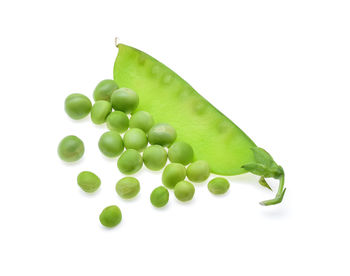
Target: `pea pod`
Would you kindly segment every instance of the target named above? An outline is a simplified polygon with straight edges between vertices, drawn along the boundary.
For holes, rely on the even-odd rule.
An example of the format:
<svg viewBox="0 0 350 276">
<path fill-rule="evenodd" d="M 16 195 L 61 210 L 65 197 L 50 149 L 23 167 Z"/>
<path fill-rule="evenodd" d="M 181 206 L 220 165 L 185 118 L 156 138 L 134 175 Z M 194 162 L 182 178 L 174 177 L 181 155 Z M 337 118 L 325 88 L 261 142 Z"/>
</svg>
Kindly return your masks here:
<svg viewBox="0 0 350 276">
<path fill-rule="evenodd" d="M 194 155 L 194 160 L 204 160 L 208 162 L 211 172 L 220 175 L 236 175 L 248 172 L 257 173 L 263 177 L 272 177 L 280 179 L 280 186 L 276 198 L 272 200 L 262 202 L 263 205 L 271 205 L 281 202 L 285 191 L 284 186 L 284 172 L 280 166 L 267 167 L 256 159 L 255 144 L 242 130 L 198 93 L 185 81 L 173 71 L 152 57 L 141 51 L 123 44 L 118 44 L 119 51 L 114 67 L 114 78 L 120 87 L 129 87 L 139 95 L 139 104 L 136 110 L 143 110 L 152 114 L 155 123 L 168 123 L 176 129 L 177 135 L 177 140 L 186 142 L 193 147 Z"/>
</svg>

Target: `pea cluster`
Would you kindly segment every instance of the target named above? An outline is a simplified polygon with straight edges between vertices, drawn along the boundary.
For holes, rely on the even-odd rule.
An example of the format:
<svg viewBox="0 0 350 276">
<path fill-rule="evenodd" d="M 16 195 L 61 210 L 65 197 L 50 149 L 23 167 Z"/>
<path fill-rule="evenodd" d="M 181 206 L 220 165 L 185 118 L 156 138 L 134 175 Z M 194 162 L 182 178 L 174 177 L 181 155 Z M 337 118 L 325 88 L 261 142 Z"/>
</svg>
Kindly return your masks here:
<svg viewBox="0 0 350 276">
<path fill-rule="evenodd" d="M 126 175 L 132 175 L 139 171 L 144 164 L 149 170 L 158 171 L 164 168 L 162 175 L 163 186 L 155 187 L 150 196 L 150 201 L 152 205 L 158 208 L 165 206 L 169 199 L 169 189 L 173 189 L 175 197 L 182 202 L 190 201 L 195 193 L 195 186 L 190 182 L 202 182 L 208 179 L 210 175 L 210 169 L 208 163 L 204 160 L 194 161 L 194 151 L 188 143 L 176 140 L 177 136 L 176 130 L 170 125 L 166 123 L 155 123 L 151 114 L 145 111 L 136 111 L 139 104 L 139 98 L 136 92 L 128 88 L 121 88 L 112 80 L 103 80 L 96 87 L 93 94 L 94 104 L 84 95 L 75 93 L 68 96 L 65 101 L 65 110 L 69 117 L 75 120 L 83 119 L 90 114 L 93 124 L 101 124 L 106 123 L 109 131 L 103 133 L 98 142 L 98 146 L 102 154 L 110 158 L 118 157 L 117 166 L 120 172 Z M 58 147 L 58 155 L 64 162 L 74 162 L 80 160 L 84 154 L 84 145 L 82 140 L 73 134 L 62 139 Z M 131 199 L 138 195 L 140 188 L 140 182 L 132 176 L 127 176 L 118 181 L 115 188 L 118 195 L 123 199 Z M 101 180 L 97 175 L 88 171 L 82 171 L 77 178 L 77 182 L 81 189 L 88 193 L 93 193 L 101 186 Z M 121 222 L 122 214 L 118 206 L 113 205 L 105 208 L 100 215 L 100 223 L 107 227 L 114 227 Z M 229 182 L 224 178 L 218 177 L 211 180 L 208 184 L 208 190 L 214 194 L 224 194 L 229 188 Z M 171 163 L 166 166 L 168 158 Z"/>
</svg>

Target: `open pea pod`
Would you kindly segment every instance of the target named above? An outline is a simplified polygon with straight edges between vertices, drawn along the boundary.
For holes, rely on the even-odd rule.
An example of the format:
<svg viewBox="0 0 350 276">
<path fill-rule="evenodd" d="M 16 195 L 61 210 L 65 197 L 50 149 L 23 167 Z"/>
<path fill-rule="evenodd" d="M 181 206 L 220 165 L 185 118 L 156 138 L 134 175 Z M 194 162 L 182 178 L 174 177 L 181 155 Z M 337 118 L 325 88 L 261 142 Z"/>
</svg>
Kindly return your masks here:
<svg viewBox="0 0 350 276">
<path fill-rule="evenodd" d="M 265 165 L 275 163 L 268 160 L 263 164 L 255 166 L 251 164 L 260 164 L 261 155 L 256 161 L 255 143 L 237 126 L 191 87 L 187 82 L 166 66 L 144 52 L 123 44 L 118 44 L 119 51 L 114 67 L 114 78 L 120 87 L 129 87 L 138 93 L 140 100 L 137 110 L 143 110 L 151 113 L 156 123 L 168 123 L 175 127 L 177 134 L 177 140 L 187 142 L 193 147 L 195 160 L 205 160 L 209 163 L 211 172 L 220 175 L 236 175 L 248 172 L 256 173 L 260 168 L 259 176 L 272 177 L 278 176 L 267 169 Z M 283 193 L 277 195 L 277 199 L 263 202 L 262 205 L 270 205 L 278 203 L 282 200 L 284 192 L 282 183 Z"/>
</svg>

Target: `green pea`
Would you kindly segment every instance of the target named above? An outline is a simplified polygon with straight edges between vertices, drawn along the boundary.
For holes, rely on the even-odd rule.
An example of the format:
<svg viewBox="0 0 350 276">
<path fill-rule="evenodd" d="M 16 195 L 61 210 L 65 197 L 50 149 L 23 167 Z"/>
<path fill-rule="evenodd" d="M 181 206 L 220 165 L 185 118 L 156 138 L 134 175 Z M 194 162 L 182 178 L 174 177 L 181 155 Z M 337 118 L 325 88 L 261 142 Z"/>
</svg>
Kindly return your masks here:
<svg viewBox="0 0 350 276">
<path fill-rule="evenodd" d="M 215 177 L 217 178 L 213 178 L 208 184 L 208 188 L 210 192 L 217 195 L 219 194 L 223 194 L 227 192 L 230 186 L 230 184 L 228 180 L 222 177 Z"/>
<path fill-rule="evenodd" d="M 177 136 L 176 131 L 171 125 L 163 123 L 159 124 L 157 124 L 152 127 L 149 131 L 148 137 L 150 144 L 156 144 L 167 147 L 172 144 L 175 140 Z"/>
<path fill-rule="evenodd" d="M 128 88 L 118 88 L 120 89 L 116 90 L 112 93 L 111 100 L 112 105 L 115 110 L 119 110 L 124 112 L 126 113 L 130 113 L 134 111 L 137 107 L 139 103 L 139 98 L 137 94 L 132 90 Z"/>
<path fill-rule="evenodd" d="M 92 106 L 90 99 L 84 95 L 76 93 L 68 96 L 65 100 L 65 110 L 68 115 L 73 119 L 78 120 L 83 118 L 87 116 L 91 110 Z"/>
<path fill-rule="evenodd" d="M 97 101 L 101 100 L 110 101 L 112 93 L 119 88 L 117 84 L 114 80 L 106 79 L 107 80 L 102 80 L 102 81 L 98 83 L 93 93 L 93 97 L 95 101 Z"/>
<path fill-rule="evenodd" d="M 153 116 L 152 118 L 151 114 L 145 111 L 138 111 L 131 116 L 130 121 L 130 127 L 133 128 L 137 128 L 141 129 L 146 133 L 150 130 L 154 123 Z"/>
<path fill-rule="evenodd" d="M 153 206 L 160 208 L 161 207 L 165 206 L 168 202 L 169 198 L 169 194 L 168 190 L 164 187 L 163 186 L 159 186 L 153 190 L 150 196 L 150 200 Z"/>
<path fill-rule="evenodd" d="M 169 159 L 171 162 L 178 163 L 185 165 L 189 164 L 193 159 L 193 151 L 192 147 L 188 144 L 184 142 L 175 142 L 169 149 L 168 153 Z"/>
<path fill-rule="evenodd" d="M 126 131 L 129 127 L 129 119 L 127 115 L 123 112 L 119 111 L 114 111 L 109 114 L 106 120 L 107 124 L 107 126 L 110 130 L 114 130 L 120 133 L 122 133 Z"/>
<path fill-rule="evenodd" d="M 134 197 L 139 193 L 140 189 L 140 184 L 138 180 L 136 178 L 132 177 L 124 177 L 117 182 L 116 187 L 116 191 L 121 198 L 126 199 L 130 199 Z"/>
<path fill-rule="evenodd" d="M 58 154 L 60 158 L 64 161 L 69 162 L 73 162 L 78 160 L 83 156 L 84 152 L 84 145 L 82 141 L 82 140 L 75 136 L 72 135 L 64 137 L 59 144 L 58 149 Z"/>
<path fill-rule="evenodd" d="M 99 177 L 93 173 L 89 171 L 84 171 L 80 173 L 77 178 L 77 182 L 81 189 L 86 192 L 88 193 L 92 193 L 94 192 L 100 187 L 101 181 Z"/>
<path fill-rule="evenodd" d="M 168 188 L 173 189 L 177 183 L 185 179 L 186 175 L 186 169 L 182 164 L 176 163 L 170 163 L 172 164 L 168 164 L 165 168 L 162 175 L 162 183 Z"/>
<path fill-rule="evenodd" d="M 107 116 L 111 113 L 112 109 L 111 103 L 107 101 L 101 100 L 97 101 L 96 101 L 91 110 L 91 119 L 93 123 L 98 124 L 103 124 L 106 120 Z"/>
<path fill-rule="evenodd" d="M 202 182 L 206 180 L 209 176 L 210 174 L 210 170 L 209 165 L 206 161 L 202 160 L 200 160 L 191 164 L 187 167 L 187 171 L 186 171 L 188 179 L 194 182 Z"/>
<path fill-rule="evenodd" d="M 181 181 L 177 183 L 174 188 L 174 193 L 177 199 L 184 202 L 191 200 L 193 198 L 195 191 L 194 185 L 191 183 L 187 181 Z"/>
<path fill-rule="evenodd" d="M 102 225 L 109 228 L 117 226 L 120 223 L 122 219 L 122 215 L 121 211 L 119 207 L 115 205 L 114 205 L 104 208 L 99 217 L 99 219 Z"/>
<path fill-rule="evenodd" d="M 146 134 L 140 129 L 136 128 L 130 128 L 125 134 L 123 138 L 124 144 L 127 149 L 134 149 L 140 151 L 141 151 L 147 147 L 148 142 Z"/>
<path fill-rule="evenodd" d="M 142 166 L 143 162 L 142 158 L 139 152 L 133 149 L 127 149 L 120 157 L 117 164 L 120 171 L 124 174 L 128 175 L 133 174 L 140 170 Z"/>
<path fill-rule="evenodd" d="M 100 150 L 105 156 L 110 157 L 116 157 L 121 154 L 124 148 L 123 141 L 121 137 L 118 132 L 114 131 L 110 131 L 103 133 L 99 140 L 98 145 Z"/>
<path fill-rule="evenodd" d="M 167 161 L 167 153 L 165 149 L 159 145 L 153 145 L 151 146 L 146 148 L 143 153 L 143 160 L 146 167 L 151 170 L 156 171 L 161 170 L 165 165 Z"/>
</svg>

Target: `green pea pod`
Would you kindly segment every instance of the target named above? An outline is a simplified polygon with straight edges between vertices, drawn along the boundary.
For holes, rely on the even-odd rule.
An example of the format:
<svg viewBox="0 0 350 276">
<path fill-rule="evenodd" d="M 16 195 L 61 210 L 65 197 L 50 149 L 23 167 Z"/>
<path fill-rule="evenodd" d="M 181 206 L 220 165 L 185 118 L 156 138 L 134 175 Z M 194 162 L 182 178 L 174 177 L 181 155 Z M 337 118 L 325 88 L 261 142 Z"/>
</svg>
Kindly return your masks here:
<svg viewBox="0 0 350 276">
<path fill-rule="evenodd" d="M 194 154 L 193 161 L 204 160 L 208 162 L 211 172 L 220 175 L 236 175 L 248 172 L 244 165 L 257 163 L 250 171 L 266 177 L 276 177 L 280 171 L 270 155 L 261 149 L 256 147 L 255 143 L 235 124 L 212 105 L 198 93 L 185 81 L 173 71 L 152 57 L 141 51 L 123 44 L 118 44 L 119 51 L 114 66 L 114 78 L 119 87 L 127 87 L 135 91 L 139 97 L 139 104 L 136 111 L 143 110 L 152 114 L 155 124 L 166 123 L 174 127 L 177 133 L 177 141 L 183 141 L 192 146 Z M 268 202 L 264 205 L 276 204 Z"/>
</svg>

